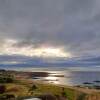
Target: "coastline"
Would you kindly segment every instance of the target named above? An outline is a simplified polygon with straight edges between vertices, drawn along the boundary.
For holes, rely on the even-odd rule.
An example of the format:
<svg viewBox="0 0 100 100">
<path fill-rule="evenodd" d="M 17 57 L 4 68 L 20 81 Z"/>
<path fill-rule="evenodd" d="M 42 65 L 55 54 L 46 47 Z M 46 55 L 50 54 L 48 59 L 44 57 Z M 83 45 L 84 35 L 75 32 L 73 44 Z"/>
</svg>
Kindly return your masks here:
<svg viewBox="0 0 100 100">
<path fill-rule="evenodd" d="M 89 100 L 89 99 L 85 99 L 86 98 L 90 98 L 92 94 L 93 96 L 94 94 L 94 97 L 100 98 L 100 90 L 92 89 L 90 89 L 86 87 L 81 87 L 71 86 L 63 85 L 59 84 L 49 83 L 42 81 L 32 79 L 33 75 L 36 76 L 47 76 L 51 73 L 43 72 L 27 72 L 11 71 L 1 70 L 0 72 L 2 72 L 2 77 L 3 77 L 6 75 L 4 74 L 9 75 L 13 75 L 14 81 L 11 83 L 3 83 L 3 85 L 5 85 L 7 89 L 5 93 L 3 94 L 13 94 L 16 98 L 17 96 L 17 100 L 24 100 L 24 98 L 37 97 L 50 94 L 51 95 L 55 96 L 56 95 L 62 97 L 61 95 L 63 91 L 66 93 L 68 100 Z M 30 88 L 34 85 L 38 88 L 34 90 L 34 89 L 30 92 L 29 93 Z M 90 100 L 93 100 L 91 98 Z M 60 77 L 59 75 L 58 77 Z M 1 83 L 0 85 L 2 85 Z M 83 97 L 84 99 L 82 99 Z M 97 100 L 99 100 L 98 98 Z"/>
</svg>

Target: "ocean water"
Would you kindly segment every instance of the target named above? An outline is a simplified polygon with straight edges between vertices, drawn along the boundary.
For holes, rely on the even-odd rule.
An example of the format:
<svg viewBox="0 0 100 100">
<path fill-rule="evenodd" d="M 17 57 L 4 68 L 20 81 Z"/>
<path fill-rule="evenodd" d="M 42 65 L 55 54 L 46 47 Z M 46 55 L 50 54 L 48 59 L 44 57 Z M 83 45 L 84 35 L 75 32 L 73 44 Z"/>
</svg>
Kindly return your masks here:
<svg viewBox="0 0 100 100">
<path fill-rule="evenodd" d="M 51 83 L 55 84 L 68 85 L 72 86 L 77 85 L 81 85 L 86 82 L 91 83 L 95 84 L 94 83 L 94 81 L 100 81 L 100 72 L 92 71 L 85 71 L 87 72 L 83 71 L 46 71 L 50 73 L 48 77 L 40 77 L 39 80 L 40 80 Z M 63 77 L 57 77 L 57 74 L 58 76 L 63 75 L 65 76 Z M 54 76 L 55 74 L 56 76 Z"/>
<path fill-rule="evenodd" d="M 46 68 L 37 67 L 39 68 L 31 67 L 27 67 L 23 68 L 23 67 L 18 68 L 12 67 L 14 68 L 9 67 L 11 68 L 6 68 L 4 69 L 11 70 L 25 71 L 38 72 L 47 72 L 50 74 L 46 77 L 39 77 L 33 80 L 39 80 L 49 83 L 55 84 L 68 85 L 72 85 L 70 86 L 77 85 L 81 85 L 86 82 L 95 84 L 94 81 L 100 81 L 100 67 L 95 67 L 91 68 L 93 67 L 89 68 L 79 67 L 62 68 L 64 67 L 57 68 L 59 67 L 54 68 L 50 67 Z"/>
</svg>

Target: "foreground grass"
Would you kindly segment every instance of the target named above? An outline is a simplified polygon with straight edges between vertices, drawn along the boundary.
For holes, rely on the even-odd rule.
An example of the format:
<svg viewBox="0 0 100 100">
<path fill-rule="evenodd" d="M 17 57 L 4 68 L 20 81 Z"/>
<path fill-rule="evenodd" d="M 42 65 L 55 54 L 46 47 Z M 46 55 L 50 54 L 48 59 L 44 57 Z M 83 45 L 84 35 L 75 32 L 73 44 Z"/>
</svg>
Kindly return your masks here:
<svg viewBox="0 0 100 100">
<path fill-rule="evenodd" d="M 0 85 L 5 85 L 6 89 L 5 93 L 1 94 L 0 93 L 0 97 L 7 95 L 5 94 L 9 94 L 13 95 L 12 94 L 18 99 L 15 100 L 23 100 L 25 98 L 29 97 L 33 97 L 37 96 L 35 97 L 45 94 L 57 95 L 61 96 L 62 94 L 62 90 L 64 87 L 64 90 L 66 93 L 68 100 L 100 100 L 100 93 L 95 93 L 89 94 L 79 91 L 76 89 L 65 86 L 60 86 L 59 84 L 59 86 L 51 84 L 46 84 L 38 82 L 31 82 L 28 80 L 17 80 L 12 83 L 4 83 Z M 33 83 L 34 84 L 36 85 L 37 89 L 30 91 L 32 92 L 28 91 L 32 88 Z M 2 99 L 5 100 L 7 99 Z M 0 100 L 2 100 L 1 98 Z"/>
<path fill-rule="evenodd" d="M 7 89 L 5 94 L 11 94 L 15 95 L 16 98 L 17 96 L 17 100 L 21 100 L 23 98 L 29 97 L 42 95 L 44 94 L 48 94 L 57 95 L 61 96 L 63 86 L 62 88 L 62 86 L 58 86 L 50 84 L 33 83 L 31 83 L 25 80 L 20 80 L 22 81 L 17 81 L 13 83 L 7 83 L 5 84 L 6 88 Z M 73 89 L 67 88 L 69 87 L 64 87 L 68 100 L 85 100 L 81 98 L 85 98 L 86 94 L 75 90 Z M 33 84 L 35 84 L 37 87 L 37 89 L 31 92 L 33 93 L 30 93 L 29 91 L 30 89 Z"/>
</svg>

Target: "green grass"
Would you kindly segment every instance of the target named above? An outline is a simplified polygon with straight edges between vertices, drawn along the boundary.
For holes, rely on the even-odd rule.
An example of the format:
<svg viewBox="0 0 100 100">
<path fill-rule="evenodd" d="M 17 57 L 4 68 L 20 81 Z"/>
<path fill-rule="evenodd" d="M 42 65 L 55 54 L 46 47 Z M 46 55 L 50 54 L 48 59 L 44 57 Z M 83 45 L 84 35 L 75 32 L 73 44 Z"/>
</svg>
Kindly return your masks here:
<svg viewBox="0 0 100 100">
<path fill-rule="evenodd" d="M 29 82 L 27 81 L 29 80 L 17 80 L 13 83 L 5 83 L 6 88 L 6 92 L 5 93 L 0 95 L 0 97 L 3 97 L 7 94 L 12 94 L 16 96 L 17 97 L 19 98 L 16 100 L 21 100 L 23 98 L 35 96 L 38 96 L 44 94 L 48 94 L 57 95 L 61 96 L 62 92 L 62 86 L 59 86 L 50 84 L 46 84 L 34 83 L 37 87 L 37 89 L 33 91 L 33 93 L 32 95 L 29 91 L 33 84 Z M 64 90 L 67 96 L 68 100 L 86 100 L 84 99 L 87 95 L 87 94 L 80 92 L 74 89 L 72 89 L 68 87 L 64 87 Z"/>
<path fill-rule="evenodd" d="M 29 96 L 36 96 L 47 93 L 55 95 L 61 95 L 62 91 L 62 87 L 60 86 L 58 86 L 50 84 L 42 84 L 36 83 L 36 86 L 39 88 L 37 89 L 32 93 L 34 94 Z M 67 95 L 68 100 L 80 100 L 77 98 L 81 97 L 82 94 L 83 96 L 83 93 L 76 91 L 76 90 L 65 87 L 65 91 Z M 26 87 L 26 91 L 28 91 L 32 84 L 29 84 L 26 82 L 27 83 L 23 82 L 25 83 L 21 82 L 21 85 L 24 84 L 22 85 Z M 26 94 L 26 96 L 28 95 L 30 94 Z M 17 82 L 17 84 L 18 84 L 18 83 Z"/>
</svg>

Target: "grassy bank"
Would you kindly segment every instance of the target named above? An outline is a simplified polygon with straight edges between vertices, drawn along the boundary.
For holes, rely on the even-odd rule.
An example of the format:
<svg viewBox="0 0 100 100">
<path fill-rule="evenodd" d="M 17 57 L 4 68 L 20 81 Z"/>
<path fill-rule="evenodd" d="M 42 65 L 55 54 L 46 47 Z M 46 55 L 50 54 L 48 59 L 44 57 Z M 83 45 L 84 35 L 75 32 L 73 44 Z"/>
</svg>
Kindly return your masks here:
<svg viewBox="0 0 100 100">
<path fill-rule="evenodd" d="M 35 82 L 31 83 L 25 80 L 21 80 L 23 81 L 17 81 L 14 83 L 7 83 L 5 84 L 6 88 L 6 92 L 2 95 L 7 94 L 13 94 L 16 98 L 17 96 L 17 100 L 21 100 L 22 98 L 38 96 L 45 94 L 59 95 L 60 97 L 62 94 L 62 89 L 63 87 L 66 94 L 66 98 L 67 96 L 68 100 L 85 100 L 81 98 L 85 98 L 85 95 L 87 94 L 74 90 L 75 89 L 71 89 L 67 87 L 58 86 L 49 84 L 47 84 L 33 83 Z M 33 84 L 35 84 L 37 88 L 30 91 L 30 88 L 31 90 Z"/>
</svg>

